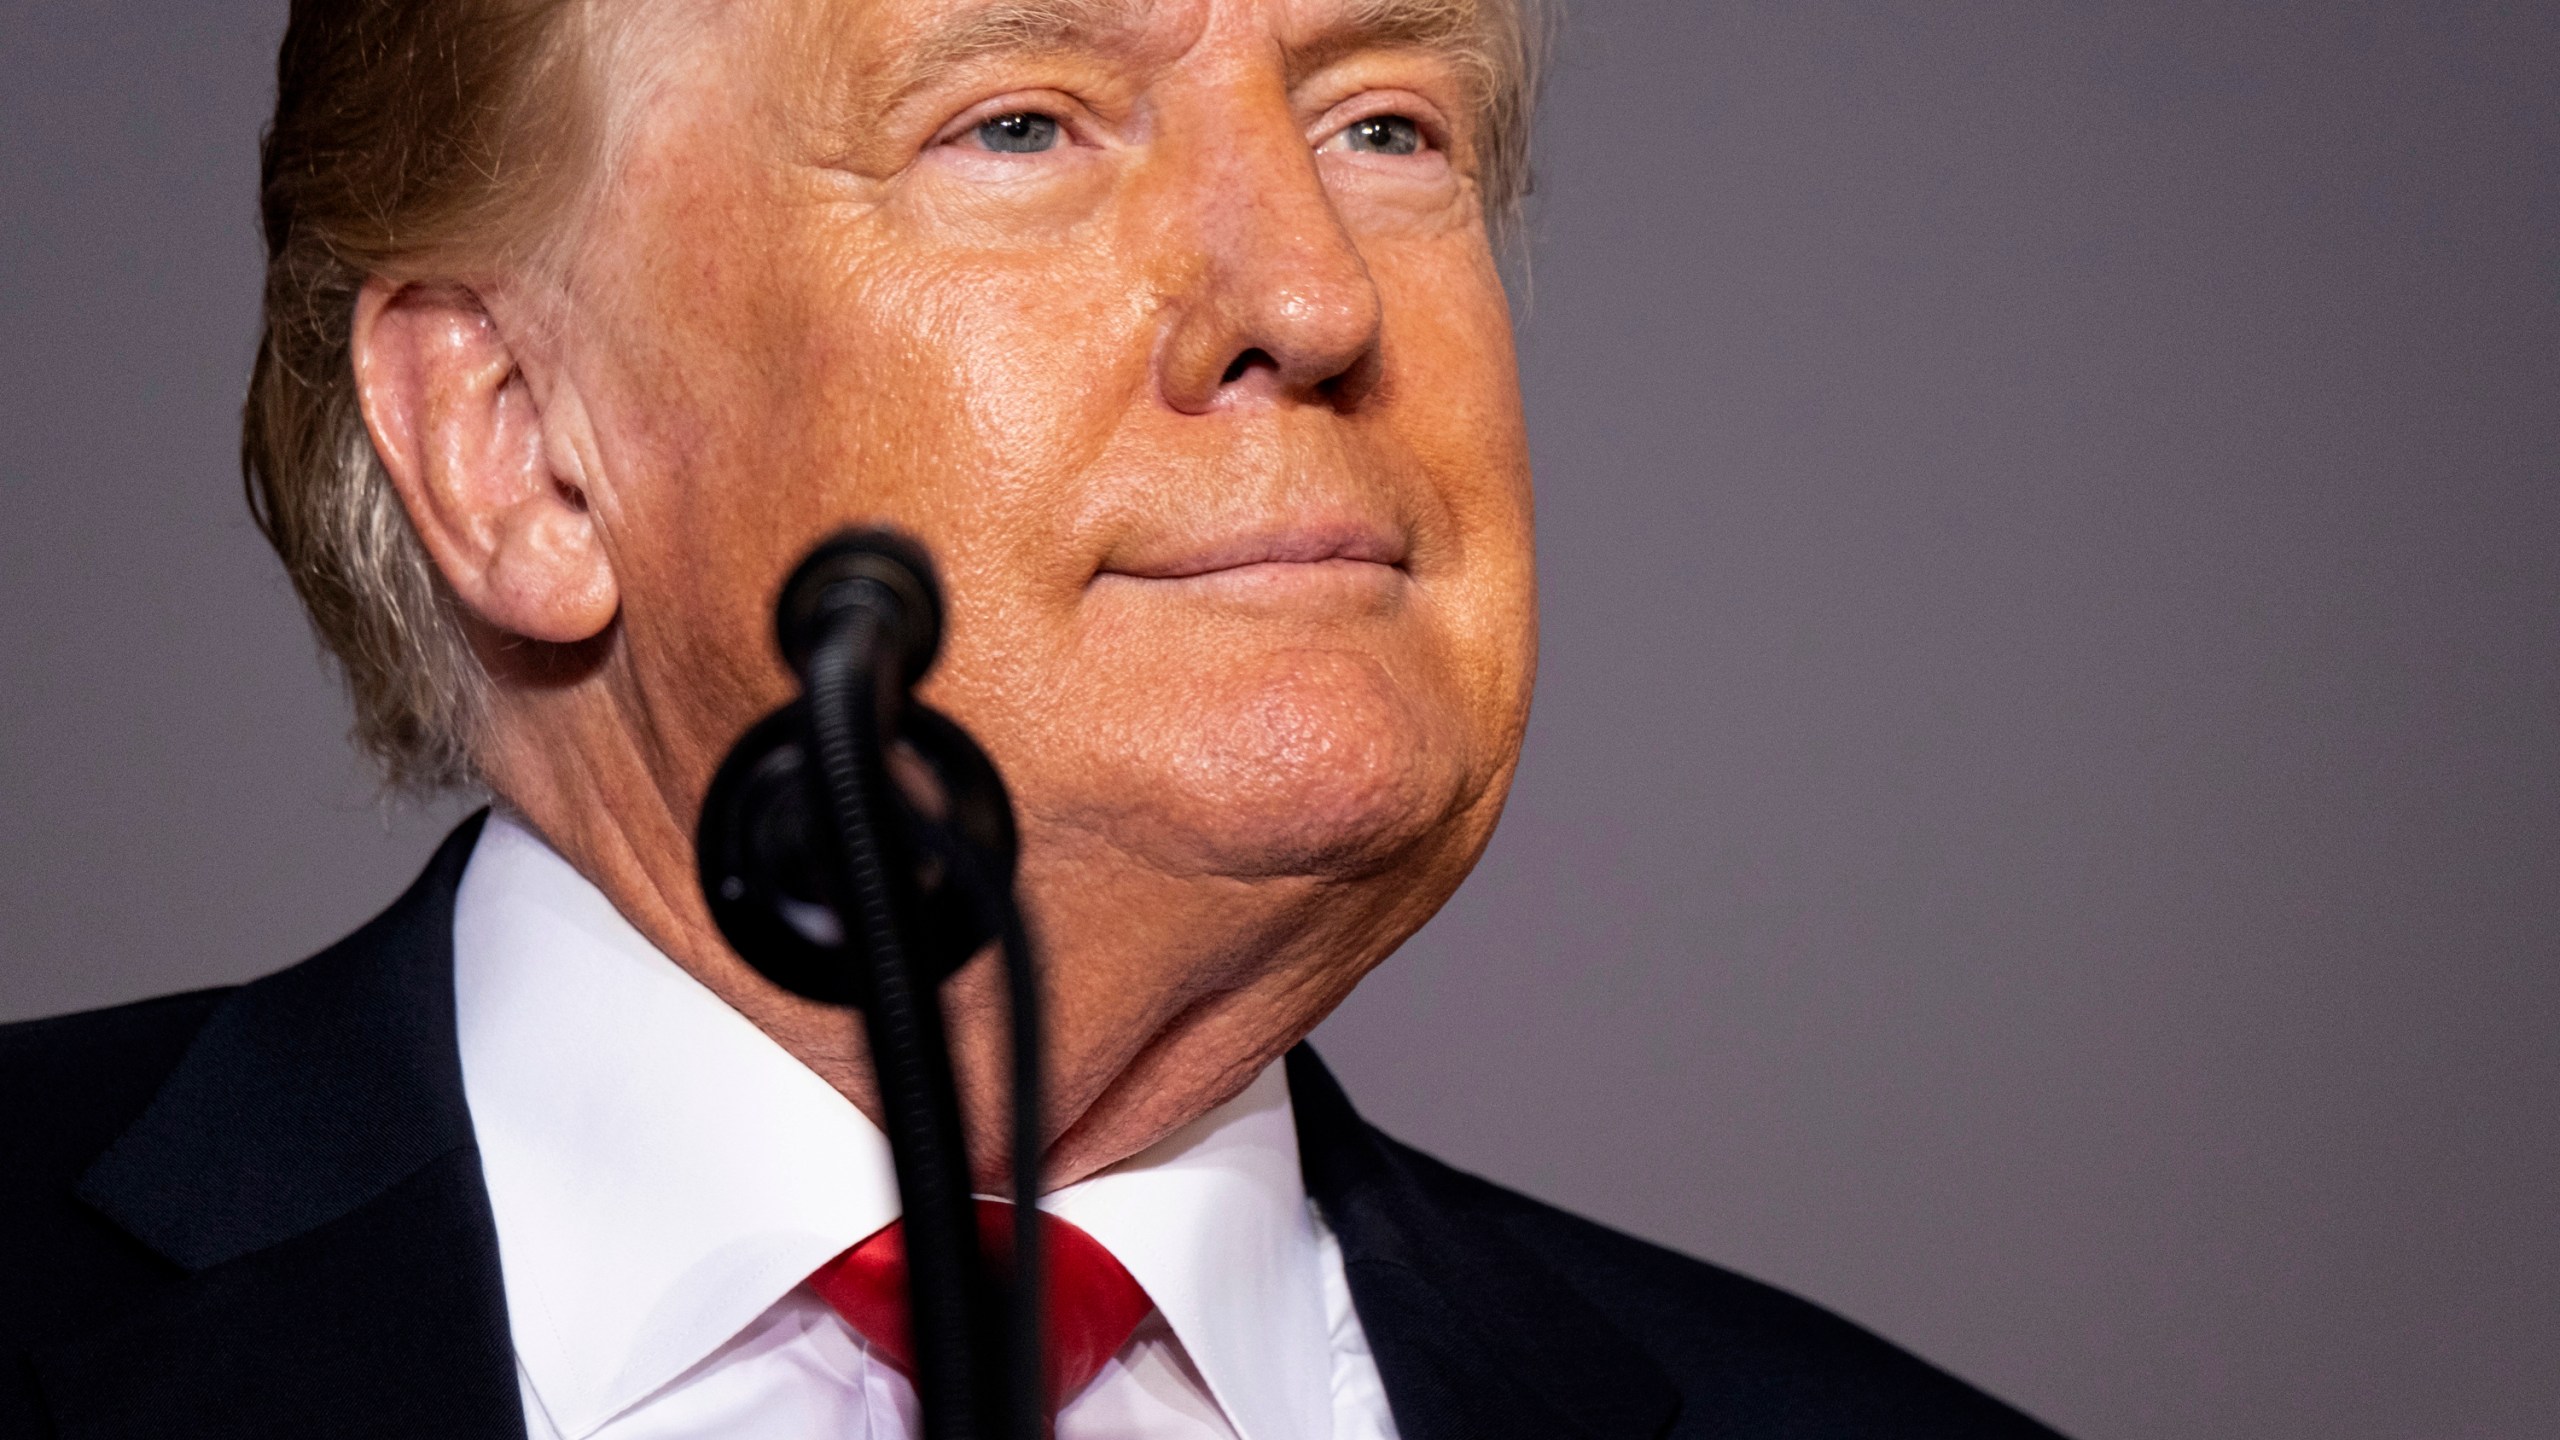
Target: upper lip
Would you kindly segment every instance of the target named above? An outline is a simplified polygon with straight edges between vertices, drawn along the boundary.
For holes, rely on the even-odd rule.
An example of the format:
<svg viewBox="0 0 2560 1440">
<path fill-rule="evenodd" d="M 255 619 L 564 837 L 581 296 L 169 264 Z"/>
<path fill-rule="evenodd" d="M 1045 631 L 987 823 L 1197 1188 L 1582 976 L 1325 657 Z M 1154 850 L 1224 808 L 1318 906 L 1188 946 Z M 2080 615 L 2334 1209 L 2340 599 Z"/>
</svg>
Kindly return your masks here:
<svg viewBox="0 0 2560 1440">
<path fill-rule="evenodd" d="M 1227 535 L 1137 547 L 1103 565 L 1102 572 L 1147 579 L 1182 579 L 1260 564 L 1305 564 L 1341 560 L 1402 566 L 1408 549 L 1399 535 L 1385 527 L 1354 521 L 1274 524 Z"/>
</svg>

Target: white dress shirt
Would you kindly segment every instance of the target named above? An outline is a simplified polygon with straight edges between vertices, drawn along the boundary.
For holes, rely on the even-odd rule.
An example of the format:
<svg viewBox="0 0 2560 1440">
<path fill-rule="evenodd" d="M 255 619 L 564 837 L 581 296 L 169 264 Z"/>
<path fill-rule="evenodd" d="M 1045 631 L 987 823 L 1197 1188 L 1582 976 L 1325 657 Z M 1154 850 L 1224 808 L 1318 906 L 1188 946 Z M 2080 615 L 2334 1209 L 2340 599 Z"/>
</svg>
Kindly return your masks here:
<svg viewBox="0 0 2560 1440">
<path fill-rule="evenodd" d="M 496 1225 L 508 1313 L 531 1440 L 802 1440 L 904 1440 L 918 1433 L 914 1390 L 802 1282 L 824 1262 L 895 1218 L 899 1204 L 885 1136 L 842 1096 L 649 944 L 596 889 L 524 825 L 501 812 L 490 818 L 460 885 L 454 924 L 460 1062 Z M 1394 1425 L 1344 1278 L 1341 1254 L 1304 1191 L 1286 1082 L 1274 1065 L 1240 1095 L 1130 1161 L 1043 1198 L 1042 1206 L 1094 1235 L 1142 1284 L 1159 1309 L 1058 1417 L 1057 1440 L 1395 1440 Z"/>
</svg>

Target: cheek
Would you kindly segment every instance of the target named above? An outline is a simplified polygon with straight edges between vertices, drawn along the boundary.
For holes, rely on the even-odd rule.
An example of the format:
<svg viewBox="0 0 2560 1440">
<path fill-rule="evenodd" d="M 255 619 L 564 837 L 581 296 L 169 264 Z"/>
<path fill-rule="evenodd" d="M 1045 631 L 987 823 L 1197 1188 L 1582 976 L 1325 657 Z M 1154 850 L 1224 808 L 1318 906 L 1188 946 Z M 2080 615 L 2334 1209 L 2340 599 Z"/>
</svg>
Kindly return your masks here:
<svg viewBox="0 0 2560 1440">
<path fill-rule="evenodd" d="M 1371 255 L 1371 269 L 1384 298 L 1385 334 L 1394 428 L 1431 478 L 1431 487 L 1448 512 L 1456 543 L 1495 553 L 1466 553 L 1461 563 L 1499 567 L 1527 558 L 1532 541 L 1527 444 L 1508 303 L 1489 257 L 1476 245 L 1443 244 L 1398 247 Z"/>
<path fill-rule="evenodd" d="M 1436 530 L 1417 559 L 1447 661 L 1489 743 L 1506 766 L 1525 720 L 1536 655 L 1536 591 L 1533 492 L 1508 305 L 1490 261 L 1479 246 L 1416 247 L 1373 259 L 1373 272 L 1389 298 L 1387 343 L 1393 356 L 1395 425 L 1433 495 Z"/>
<path fill-rule="evenodd" d="M 843 524 L 885 522 L 919 535 L 942 567 L 951 606 L 945 673 L 1016 670 L 1053 650 L 1038 633 L 1085 573 L 1062 533 L 1075 507 L 1064 486 L 1105 444 L 1132 387 L 1144 384 L 1146 348 L 1114 332 L 1129 325 L 1105 274 L 1051 275 L 898 243 L 858 216 L 811 226 L 807 206 L 672 187 L 672 202 L 627 230 L 652 236 L 608 279 L 605 430 L 633 646 L 652 667 L 723 677 L 764 702 L 787 684 L 768 637 L 771 591 L 810 543 Z M 755 215 L 798 220 L 764 235 L 739 230 Z M 708 723 L 731 730 L 754 712 L 734 706 Z"/>
</svg>

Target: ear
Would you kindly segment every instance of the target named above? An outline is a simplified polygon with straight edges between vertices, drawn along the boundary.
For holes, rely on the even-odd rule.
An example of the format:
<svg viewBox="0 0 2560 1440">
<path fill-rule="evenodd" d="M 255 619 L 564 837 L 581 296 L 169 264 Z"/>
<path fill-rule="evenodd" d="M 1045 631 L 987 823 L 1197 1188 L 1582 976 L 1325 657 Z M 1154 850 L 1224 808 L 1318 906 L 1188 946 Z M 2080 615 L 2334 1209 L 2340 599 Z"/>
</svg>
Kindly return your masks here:
<svg viewBox="0 0 2560 1440">
<path fill-rule="evenodd" d="M 611 623 L 619 604 L 617 582 L 579 468 L 583 447 L 551 434 L 518 355 L 478 295 L 460 286 L 403 284 L 376 277 L 359 292 L 352 330 L 352 357 L 362 409 L 372 440 L 427 552 L 466 611 L 505 634 L 564 645 L 590 639 Z M 549 397 L 561 411 L 575 411 L 574 399 L 555 387 Z"/>
</svg>

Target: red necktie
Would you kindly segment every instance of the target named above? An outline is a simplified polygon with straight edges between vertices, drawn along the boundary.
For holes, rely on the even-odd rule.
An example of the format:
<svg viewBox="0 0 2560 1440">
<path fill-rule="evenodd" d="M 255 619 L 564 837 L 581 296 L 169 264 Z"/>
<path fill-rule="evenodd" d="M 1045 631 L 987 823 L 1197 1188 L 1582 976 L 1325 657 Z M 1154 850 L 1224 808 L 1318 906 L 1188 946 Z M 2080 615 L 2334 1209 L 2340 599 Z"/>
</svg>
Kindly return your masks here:
<svg viewBox="0 0 2560 1440">
<path fill-rule="evenodd" d="M 1073 1225 L 1043 1211 L 1041 1221 L 1050 1303 L 1045 1361 L 1051 1415 L 1088 1384 L 1154 1307 L 1142 1287 L 1097 1240 Z M 908 1317 L 902 1223 L 894 1221 L 820 1268 L 810 1279 L 811 1286 L 893 1366 L 913 1379 L 912 1336 Z M 981 1252 L 1000 1261 L 1012 1251 L 1014 1206 L 1000 1200 L 976 1201 Z"/>
</svg>

